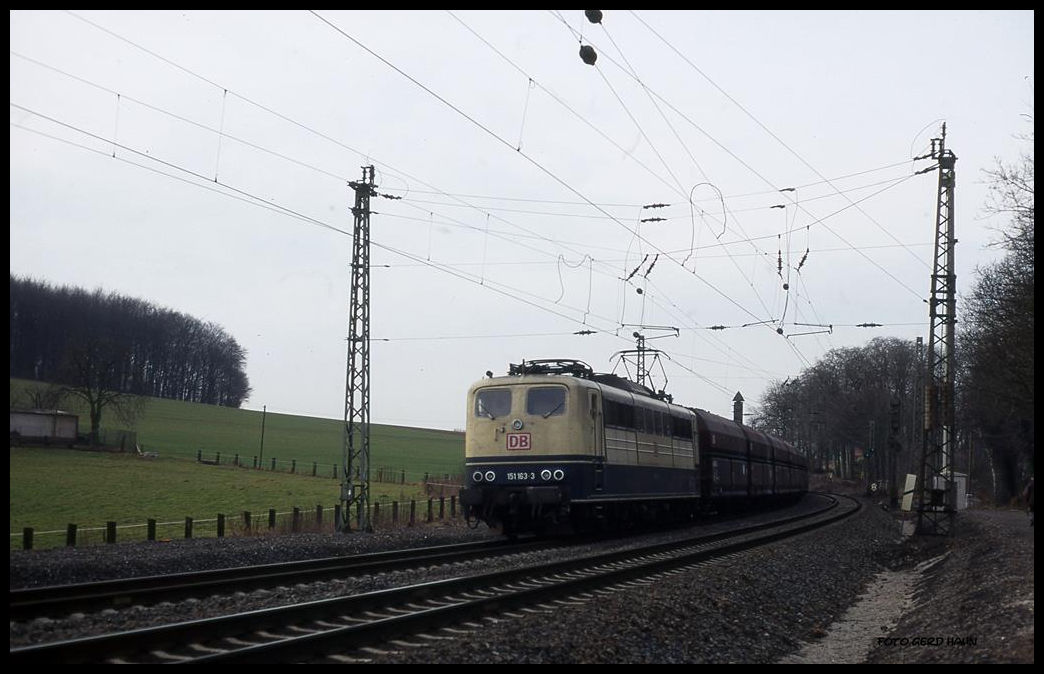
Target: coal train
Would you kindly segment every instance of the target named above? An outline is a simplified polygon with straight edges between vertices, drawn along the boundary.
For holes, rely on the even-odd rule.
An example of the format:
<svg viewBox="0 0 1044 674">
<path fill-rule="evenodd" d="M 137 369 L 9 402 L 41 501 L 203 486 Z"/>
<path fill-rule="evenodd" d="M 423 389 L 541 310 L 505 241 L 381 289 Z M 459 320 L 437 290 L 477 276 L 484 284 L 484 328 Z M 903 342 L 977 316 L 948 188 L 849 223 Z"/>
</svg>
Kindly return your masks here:
<svg viewBox="0 0 1044 674">
<path fill-rule="evenodd" d="M 465 446 L 465 482 L 459 497 L 468 521 L 483 522 L 508 534 L 640 525 L 694 517 L 705 511 L 797 500 L 808 490 L 808 460 L 784 441 L 706 411 L 674 404 L 646 387 L 612 374 L 598 374 L 582 361 L 555 359 L 510 364 L 508 376 L 486 377 L 469 388 Z"/>
</svg>

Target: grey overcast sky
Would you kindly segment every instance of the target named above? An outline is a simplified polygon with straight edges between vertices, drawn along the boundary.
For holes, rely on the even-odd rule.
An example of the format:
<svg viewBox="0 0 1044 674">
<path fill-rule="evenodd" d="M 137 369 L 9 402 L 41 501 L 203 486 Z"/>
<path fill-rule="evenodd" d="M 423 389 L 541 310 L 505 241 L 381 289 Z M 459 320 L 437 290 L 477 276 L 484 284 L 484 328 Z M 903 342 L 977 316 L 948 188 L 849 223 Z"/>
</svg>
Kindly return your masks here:
<svg viewBox="0 0 1044 674">
<path fill-rule="evenodd" d="M 11 18 L 11 273 L 63 285 L 118 292 L 222 325 L 248 351 L 249 409 L 343 419 L 353 191 L 346 185 L 373 164 L 379 194 L 372 202 L 372 421 L 421 427 L 464 428 L 466 388 L 490 369 L 499 374 L 523 358 L 577 358 L 602 371 L 625 371 L 612 354 L 634 347 L 636 324 L 669 358 L 654 372 L 677 402 L 728 415 L 737 390 L 755 407 L 769 382 L 797 375 L 829 351 L 888 335 L 908 339 L 927 334 L 937 175 L 923 155 L 946 122 L 946 146 L 956 154 L 957 289 L 968 292 L 977 266 L 998 258 L 990 244 L 1003 221 L 987 215 L 983 170 L 1033 148 L 1016 137 L 1033 131 L 1033 11 L 605 11 L 599 26 L 581 11 L 17 11 Z M 596 49 L 594 66 L 580 60 L 581 44 Z"/>
</svg>

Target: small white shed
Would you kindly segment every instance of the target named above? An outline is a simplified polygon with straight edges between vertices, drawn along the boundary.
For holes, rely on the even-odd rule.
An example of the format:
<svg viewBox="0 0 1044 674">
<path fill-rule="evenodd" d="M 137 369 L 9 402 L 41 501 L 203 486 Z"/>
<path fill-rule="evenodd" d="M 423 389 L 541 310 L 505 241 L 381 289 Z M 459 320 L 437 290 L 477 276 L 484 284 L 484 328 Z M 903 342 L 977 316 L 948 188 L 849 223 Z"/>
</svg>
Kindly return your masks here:
<svg viewBox="0 0 1044 674">
<path fill-rule="evenodd" d="M 30 410 L 10 410 L 10 430 L 12 437 L 16 434 L 22 438 L 61 442 L 75 442 L 78 432 L 78 416 L 61 410 L 45 410 L 34 409 Z"/>
</svg>

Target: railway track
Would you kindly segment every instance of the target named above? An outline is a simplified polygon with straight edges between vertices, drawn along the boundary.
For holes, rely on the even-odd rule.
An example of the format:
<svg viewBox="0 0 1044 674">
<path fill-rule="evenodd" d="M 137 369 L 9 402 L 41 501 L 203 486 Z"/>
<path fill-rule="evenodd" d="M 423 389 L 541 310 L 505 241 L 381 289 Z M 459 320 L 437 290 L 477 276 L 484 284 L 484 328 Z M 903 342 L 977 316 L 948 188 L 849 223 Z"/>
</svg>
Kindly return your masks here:
<svg viewBox="0 0 1044 674">
<path fill-rule="evenodd" d="M 430 632 L 505 611 L 529 610 L 561 597 L 579 596 L 630 581 L 670 572 L 794 536 L 848 517 L 860 508 L 857 501 L 832 497 L 831 504 L 820 511 L 754 527 L 629 550 L 604 553 L 562 561 L 457 578 L 232 615 L 54 643 L 10 649 L 11 663 L 133 662 L 138 663 L 177 662 L 241 662 L 245 663 L 343 660 L 356 649 L 383 644 L 400 637 L 436 638 Z"/>
<path fill-rule="evenodd" d="M 499 540 L 370 553 L 345 557 L 338 557 L 132 578 L 76 584 L 9 590 L 9 620 L 23 621 L 42 616 L 54 617 L 84 610 L 100 610 L 137 604 L 144 605 L 216 594 L 229 594 L 277 585 L 316 582 L 327 579 L 474 560 L 486 557 L 523 553 L 563 545 L 562 542 L 533 540 L 514 542 Z"/>
</svg>

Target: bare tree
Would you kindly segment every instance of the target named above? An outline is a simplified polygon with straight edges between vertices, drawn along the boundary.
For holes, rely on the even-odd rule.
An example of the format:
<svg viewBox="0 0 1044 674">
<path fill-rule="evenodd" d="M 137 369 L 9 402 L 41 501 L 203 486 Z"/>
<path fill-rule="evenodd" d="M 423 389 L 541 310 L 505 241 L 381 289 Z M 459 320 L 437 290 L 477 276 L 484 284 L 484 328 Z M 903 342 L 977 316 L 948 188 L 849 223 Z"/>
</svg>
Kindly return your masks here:
<svg viewBox="0 0 1044 674">
<path fill-rule="evenodd" d="M 73 328 L 58 377 L 64 383 L 63 390 L 70 396 L 81 399 L 87 405 L 90 422 L 90 442 L 93 447 L 98 444 L 102 415 L 105 410 L 112 410 L 122 421 L 131 425 L 144 408 L 144 398 L 121 391 L 121 380 L 131 346 L 130 340 L 122 334 L 113 317 L 116 312 L 104 302 L 100 290 L 84 300 L 94 313 L 93 323 Z"/>
<path fill-rule="evenodd" d="M 995 501 L 1004 503 L 1017 494 L 1021 485 L 1033 471 L 1034 453 L 1034 177 L 1032 150 L 1023 153 L 1014 164 L 1006 164 L 998 159 L 996 168 L 985 172 L 990 183 L 990 197 L 986 205 L 988 213 L 1006 218 L 1005 226 L 1000 229 L 997 244 L 1008 252 L 1000 261 L 977 269 L 977 280 L 969 295 L 963 299 L 963 320 L 959 345 L 963 365 L 958 392 L 964 418 L 987 461 L 988 478 L 993 487 Z M 1023 138 L 1032 144 L 1033 136 Z"/>
<path fill-rule="evenodd" d="M 897 468 L 896 448 L 909 455 L 915 444 L 908 435 L 901 441 L 890 442 L 894 400 L 898 399 L 902 409 L 912 409 L 915 393 L 916 372 L 919 364 L 914 343 L 894 338 L 877 338 L 864 346 L 831 350 L 823 358 L 797 376 L 769 386 L 752 422 L 759 429 L 781 436 L 793 442 L 809 457 L 813 470 L 824 471 L 830 464 L 841 477 L 855 477 L 858 465 L 866 476 L 874 480 L 886 480 L 894 487 Z M 856 449 L 862 450 L 863 464 L 858 462 Z M 915 433 L 910 424 L 905 424 L 907 434 Z"/>
<path fill-rule="evenodd" d="M 45 385 L 29 385 L 22 387 L 20 391 L 15 393 L 11 402 L 13 406 L 23 406 L 30 409 L 47 410 L 57 410 L 65 398 L 66 393 L 63 387 L 51 384 Z"/>
</svg>

